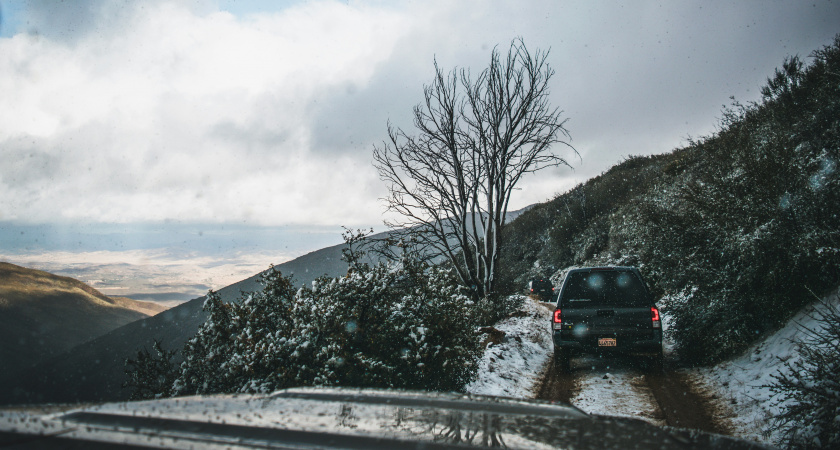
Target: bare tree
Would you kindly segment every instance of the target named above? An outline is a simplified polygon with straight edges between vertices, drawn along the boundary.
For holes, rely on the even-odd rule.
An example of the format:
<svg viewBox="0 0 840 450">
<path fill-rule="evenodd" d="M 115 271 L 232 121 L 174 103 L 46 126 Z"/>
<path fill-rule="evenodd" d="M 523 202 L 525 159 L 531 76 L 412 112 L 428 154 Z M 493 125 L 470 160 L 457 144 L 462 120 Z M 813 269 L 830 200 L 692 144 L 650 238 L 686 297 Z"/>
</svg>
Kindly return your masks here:
<svg viewBox="0 0 840 450">
<path fill-rule="evenodd" d="M 480 297 L 493 294 L 502 240 L 501 228 L 505 221 L 511 193 L 522 176 L 551 166 L 568 165 L 567 161 L 553 152 L 553 144 L 560 144 L 572 149 L 560 110 L 549 105 L 549 81 L 554 73 L 546 61 L 549 52 L 529 53 L 521 38 L 511 42 L 506 58 L 502 58 L 497 47 L 493 50 L 489 66 L 474 79 L 468 70 L 455 69 L 445 75 L 435 60 L 435 78 L 431 84 L 424 86 L 424 102 L 413 107 L 416 135 L 388 123 L 388 140 L 373 148 L 374 163 L 381 177 L 389 186 L 389 195 L 385 199 L 389 210 L 399 214 L 401 220 L 387 223 L 397 235 L 410 234 L 421 243 L 432 256 L 443 256 L 451 262 L 462 282 Z"/>
</svg>

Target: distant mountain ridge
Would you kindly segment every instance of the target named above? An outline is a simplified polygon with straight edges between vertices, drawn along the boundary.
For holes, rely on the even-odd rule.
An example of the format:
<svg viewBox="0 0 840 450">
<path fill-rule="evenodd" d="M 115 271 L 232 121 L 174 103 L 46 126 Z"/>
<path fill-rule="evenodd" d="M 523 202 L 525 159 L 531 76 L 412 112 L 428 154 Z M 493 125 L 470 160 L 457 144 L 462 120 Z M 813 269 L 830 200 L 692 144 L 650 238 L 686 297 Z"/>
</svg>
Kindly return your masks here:
<svg viewBox="0 0 840 450">
<path fill-rule="evenodd" d="M 13 377 L 0 378 L 0 404 L 95 402 L 109 400 L 128 400 L 128 392 L 123 392 L 121 386 L 125 378 L 124 363 L 126 358 L 135 358 L 138 350 L 144 347 L 150 350 L 153 340 L 158 339 L 166 349 L 180 349 L 186 340 L 192 337 L 208 315 L 203 311 L 204 296 L 189 301 L 151 317 L 129 323 L 34 366 Z M 342 258 L 343 244 L 318 250 L 276 266 L 285 275 L 292 275 L 297 284 L 309 283 L 321 275 L 338 276 L 346 273 L 347 267 Z M 259 273 L 217 291 L 225 303 L 234 301 L 240 297 L 242 292 L 252 292 L 261 289 Z"/>
<path fill-rule="evenodd" d="M 125 379 L 124 364 L 126 358 L 135 358 L 138 350 L 144 347 L 151 351 L 153 340 L 159 340 L 164 348 L 180 350 L 185 342 L 192 337 L 208 316 L 203 310 L 204 296 L 186 302 L 154 316 L 128 324 L 34 366 L 17 377 L 5 380 L 0 375 L 0 404 L 89 402 L 127 400 L 129 393 L 120 387 Z M 347 265 L 342 259 L 342 251 L 347 244 L 341 244 L 314 251 L 274 267 L 285 275 L 292 276 L 297 285 L 307 284 L 321 276 L 337 277 L 346 273 Z M 224 302 L 236 301 L 243 292 L 253 292 L 262 288 L 259 281 L 262 272 L 217 291 Z M 511 221 L 534 205 L 519 210 L 508 212 L 507 220 Z M 388 232 L 375 235 L 370 238 L 385 238 Z"/>
<path fill-rule="evenodd" d="M 0 261 L 0 343 L 0 377 L 10 376 L 14 373 L 131 322 L 151 316 L 165 310 L 163 306 L 147 302 L 140 302 L 127 298 L 113 298 L 106 296 L 90 286 L 77 280 Z"/>
</svg>

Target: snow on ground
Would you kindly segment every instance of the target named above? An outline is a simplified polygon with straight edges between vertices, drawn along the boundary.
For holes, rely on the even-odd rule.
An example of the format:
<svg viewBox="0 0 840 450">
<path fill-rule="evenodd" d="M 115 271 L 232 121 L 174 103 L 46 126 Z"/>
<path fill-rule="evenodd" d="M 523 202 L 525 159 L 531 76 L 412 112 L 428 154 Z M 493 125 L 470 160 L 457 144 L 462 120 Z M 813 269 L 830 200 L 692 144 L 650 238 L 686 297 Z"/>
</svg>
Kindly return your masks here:
<svg viewBox="0 0 840 450">
<path fill-rule="evenodd" d="M 596 358 L 582 358 L 572 364 L 593 364 L 593 369 L 580 379 L 578 394 L 570 401 L 573 405 L 590 414 L 596 414 L 637 418 L 645 420 L 655 425 L 667 425 L 650 388 L 646 385 L 642 374 L 637 370 L 621 367 L 602 366 Z"/>
<path fill-rule="evenodd" d="M 512 316 L 496 324 L 494 328 L 506 333 L 499 344 L 489 343 L 479 364 L 478 378 L 466 387 L 467 393 L 524 398 L 534 398 L 539 384 L 553 351 L 550 328 L 551 310 L 535 299 L 528 297 L 519 311 Z M 644 383 L 642 375 L 638 370 L 620 365 L 610 366 L 610 362 L 596 358 L 585 357 L 573 359 L 573 366 L 591 366 L 591 370 L 586 369 L 586 375 L 580 378 L 579 390 L 570 403 L 588 413 L 640 418 L 657 425 L 665 425 L 664 420 L 651 391 Z"/>
<path fill-rule="evenodd" d="M 741 356 L 721 363 L 715 366 L 697 369 L 682 369 L 710 396 L 717 399 L 720 412 L 735 436 L 771 445 L 776 444 L 781 431 L 772 420 L 780 413 L 778 400 L 767 387 L 774 382 L 773 375 L 779 373 L 784 361 L 792 361 L 800 357 L 794 340 L 803 337 L 801 328 L 818 329 L 818 323 L 814 318 L 814 312 L 825 308 L 818 301 L 796 314 L 788 325 L 751 347 Z M 506 333 L 499 343 L 489 343 L 479 364 L 478 378 L 465 388 L 470 393 L 532 399 L 552 353 L 552 345 L 549 327 L 551 311 L 536 300 L 528 298 L 518 313 L 496 324 L 495 328 Z M 577 358 L 571 363 L 580 375 L 571 403 L 588 413 L 640 418 L 654 424 L 663 425 L 664 419 L 651 392 L 644 382 L 641 373 L 620 363 L 606 362 L 593 358 Z M 840 308 L 840 290 L 823 300 Z M 666 354 L 671 353 L 673 343 L 666 339 Z M 582 371 L 581 366 L 591 366 Z"/>
<path fill-rule="evenodd" d="M 800 357 L 794 340 L 803 338 L 802 327 L 818 331 L 819 325 L 814 316 L 815 311 L 823 310 L 825 306 L 819 302 L 815 302 L 797 313 L 786 326 L 750 348 L 740 356 L 712 367 L 697 370 L 696 374 L 701 384 L 721 400 L 722 408 L 729 411 L 728 418 L 731 428 L 736 436 L 769 444 L 776 444 L 782 430 L 772 422 L 780 412 L 777 396 L 772 394 L 767 387 L 775 381 L 773 375 L 779 373 L 784 361 L 792 362 Z M 822 301 L 836 307 L 840 306 L 840 290 L 827 297 Z"/>
<path fill-rule="evenodd" d="M 512 316 L 497 323 L 494 328 L 505 333 L 499 343 L 488 342 L 484 355 L 480 361 L 477 378 L 465 388 L 468 393 L 521 398 L 533 398 L 545 367 L 553 350 L 550 331 L 551 310 L 533 298 L 526 297 L 523 306 Z"/>
<path fill-rule="evenodd" d="M 550 327 L 551 310 L 538 301 L 528 297 L 519 311 L 512 316 L 496 324 L 495 328 L 506 334 L 499 344 L 489 343 L 484 355 L 479 364 L 478 378 L 466 387 L 468 393 L 524 398 L 534 398 L 541 378 L 553 352 Z M 641 373 L 628 367 L 612 367 L 597 358 L 575 358 L 573 365 L 592 365 L 592 371 L 586 370 L 587 376 L 581 377 L 578 394 L 572 399 L 572 404 L 588 413 L 640 418 L 658 425 L 664 425 L 663 417 L 651 392 L 645 385 Z"/>
</svg>

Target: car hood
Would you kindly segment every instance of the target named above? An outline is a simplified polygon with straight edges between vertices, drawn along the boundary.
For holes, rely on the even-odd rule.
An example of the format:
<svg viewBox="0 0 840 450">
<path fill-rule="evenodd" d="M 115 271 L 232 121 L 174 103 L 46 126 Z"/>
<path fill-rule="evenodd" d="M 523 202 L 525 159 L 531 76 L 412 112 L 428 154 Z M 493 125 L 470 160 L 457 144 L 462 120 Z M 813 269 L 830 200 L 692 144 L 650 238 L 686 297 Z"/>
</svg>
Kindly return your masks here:
<svg viewBox="0 0 840 450">
<path fill-rule="evenodd" d="M 589 415 L 572 406 L 538 401 L 459 394 L 340 388 L 299 388 L 279 391 L 268 395 L 232 395 L 187 397 L 137 402 L 111 403 L 58 412 L 30 409 L 0 410 L 0 447 L 11 444 L 16 448 L 66 448 L 73 444 L 84 444 L 84 449 L 118 445 L 172 448 L 398 448 L 413 447 L 432 448 L 473 447 L 598 449 L 603 448 L 714 448 L 719 449 L 764 448 L 756 444 L 713 434 L 656 426 L 637 419 Z"/>
</svg>

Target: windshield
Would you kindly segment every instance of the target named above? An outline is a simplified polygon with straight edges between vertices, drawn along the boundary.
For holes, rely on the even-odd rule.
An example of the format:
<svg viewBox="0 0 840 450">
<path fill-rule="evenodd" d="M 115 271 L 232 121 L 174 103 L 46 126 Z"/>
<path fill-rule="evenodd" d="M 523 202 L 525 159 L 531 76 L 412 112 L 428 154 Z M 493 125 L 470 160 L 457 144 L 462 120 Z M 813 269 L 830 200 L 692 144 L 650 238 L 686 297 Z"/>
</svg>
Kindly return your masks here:
<svg viewBox="0 0 840 450">
<path fill-rule="evenodd" d="M 531 2 L 327 0 L 212 0 L 94 1 L 0 0 L 0 368 L 0 436 L 4 409 L 20 405 L 59 405 L 241 394 L 262 395 L 290 387 L 363 387 L 463 393 L 568 403 L 594 415 L 634 417 L 653 425 L 734 435 L 776 445 L 799 431 L 836 430 L 837 443 L 819 435 L 823 447 L 840 448 L 840 426 L 833 401 L 840 381 L 840 349 L 818 315 L 799 312 L 839 298 L 840 249 L 840 1 L 708 2 L 699 1 Z M 809 397 L 812 383 L 826 393 L 824 410 L 795 403 Z M 811 345 L 798 324 L 829 341 Z M 837 349 L 836 355 L 809 355 L 798 348 Z M 805 384 L 780 387 L 789 370 Z M 350 428 L 364 409 L 342 415 Z M 178 420 L 205 420 L 182 410 Z"/>
<path fill-rule="evenodd" d="M 602 305 L 632 307 L 642 307 L 649 306 L 650 302 L 641 280 L 630 271 L 614 271 L 596 272 L 574 272 L 569 275 L 562 294 L 561 305 L 578 306 Z"/>
</svg>

